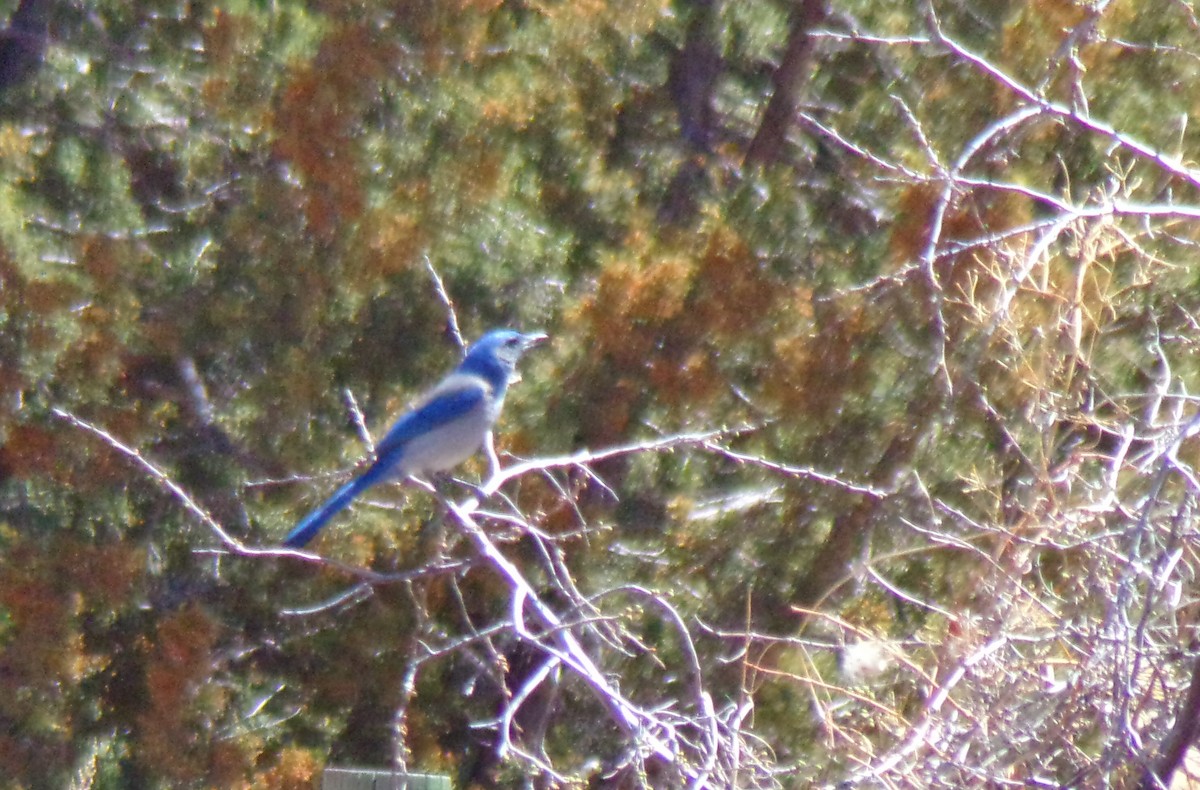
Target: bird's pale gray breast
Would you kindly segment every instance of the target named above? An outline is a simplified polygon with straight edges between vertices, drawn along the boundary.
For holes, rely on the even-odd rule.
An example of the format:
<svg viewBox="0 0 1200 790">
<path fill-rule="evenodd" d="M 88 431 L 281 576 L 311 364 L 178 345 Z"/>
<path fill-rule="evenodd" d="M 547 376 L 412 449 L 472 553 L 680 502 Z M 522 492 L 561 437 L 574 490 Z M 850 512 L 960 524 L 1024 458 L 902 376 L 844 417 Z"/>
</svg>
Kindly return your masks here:
<svg viewBox="0 0 1200 790">
<path fill-rule="evenodd" d="M 484 394 L 480 403 L 463 414 L 406 443 L 398 470 L 402 476 L 442 471 L 457 466 L 479 450 L 499 413 L 503 396 L 495 398 L 491 387 L 483 378 L 456 373 L 448 378 L 430 395 L 462 388 L 477 388 Z"/>
</svg>

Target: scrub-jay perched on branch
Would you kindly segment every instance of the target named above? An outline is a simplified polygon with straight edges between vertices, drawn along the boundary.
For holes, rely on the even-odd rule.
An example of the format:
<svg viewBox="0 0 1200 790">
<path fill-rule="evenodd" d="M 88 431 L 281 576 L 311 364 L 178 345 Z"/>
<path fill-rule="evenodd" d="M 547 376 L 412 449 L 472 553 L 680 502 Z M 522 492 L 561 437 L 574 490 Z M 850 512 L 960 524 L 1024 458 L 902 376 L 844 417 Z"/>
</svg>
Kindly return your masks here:
<svg viewBox="0 0 1200 790">
<path fill-rule="evenodd" d="M 323 504 L 304 518 L 286 538 L 283 545 L 296 549 L 309 543 L 327 522 L 365 490 L 379 482 L 446 470 L 466 460 L 482 446 L 498 416 L 518 361 L 524 352 L 547 338 L 543 333 L 524 334 L 511 330 L 499 329 L 488 332 L 469 349 L 461 364 L 399 419 L 377 446 L 375 459 L 367 469 L 343 486 Z"/>
</svg>

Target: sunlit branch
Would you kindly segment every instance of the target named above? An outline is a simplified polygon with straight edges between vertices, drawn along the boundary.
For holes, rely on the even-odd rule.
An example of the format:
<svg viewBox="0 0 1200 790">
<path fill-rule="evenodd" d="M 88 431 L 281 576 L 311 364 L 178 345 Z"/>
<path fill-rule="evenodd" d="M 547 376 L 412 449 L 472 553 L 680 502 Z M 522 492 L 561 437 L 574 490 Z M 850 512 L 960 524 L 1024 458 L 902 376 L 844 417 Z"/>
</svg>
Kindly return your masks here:
<svg viewBox="0 0 1200 790">
<path fill-rule="evenodd" d="M 1167 154 L 1102 120 L 1096 119 L 1065 105 L 1049 100 L 1004 71 L 998 66 L 946 34 L 930 4 L 928 20 L 935 42 L 945 47 L 966 62 L 977 68 L 991 79 L 1047 113 L 1065 120 L 1108 139 L 1153 162 L 1166 171 L 1185 180 L 1200 189 L 1200 172 L 1183 164 L 1178 157 Z"/>
<path fill-rule="evenodd" d="M 480 553 L 504 576 L 511 588 L 514 606 L 520 611 L 527 602 L 544 626 L 554 632 L 553 639 L 559 646 L 554 652 L 592 688 L 600 701 L 629 735 L 645 745 L 655 754 L 671 763 L 676 762 L 678 755 L 675 734 L 653 715 L 632 704 L 613 688 L 571 631 L 565 628 L 562 620 L 540 597 L 517 567 L 503 554 L 472 516 L 473 507 L 447 503 L 450 510 Z"/>
<path fill-rule="evenodd" d="M 174 498 L 190 513 L 217 536 L 224 549 L 198 549 L 197 553 L 219 555 L 225 554 L 249 557 L 284 557 L 298 559 L 308 563 L 330 566 L 371 583 L 392 583 L 455 571 L 464 567 L 467 563 L 457 562 L 420 568 L 408 572 L 394 573 L 379 573 L 344 563 L 309 552 L 283 548 L 260 548 L 247 545 L 233 536 L 189 494 L 161 468 L 137 450 L 118 439 L 111 433 L 80 418 L 65 410 L 55 407 L 51 413 L 75 427 L 96 437 L 131 461 Z"/>
<path fill-rule="evenodd" d="M 439 299 L 446 310 L 448 325 L 460 351 L 465 351 L 467 346 L 458 321 L 456 309 L 443 280 L 430 259 L 426 255 L 424 262 L 433 282 L 435 291 Z"/>
</svg>

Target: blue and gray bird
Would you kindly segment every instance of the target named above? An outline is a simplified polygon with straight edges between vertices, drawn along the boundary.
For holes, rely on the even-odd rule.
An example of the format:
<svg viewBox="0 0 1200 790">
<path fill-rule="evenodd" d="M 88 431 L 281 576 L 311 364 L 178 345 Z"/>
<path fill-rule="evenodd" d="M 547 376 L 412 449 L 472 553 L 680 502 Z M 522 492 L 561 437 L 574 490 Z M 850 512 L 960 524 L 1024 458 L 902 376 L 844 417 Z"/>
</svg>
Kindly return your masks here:
<svg viewBox="0 0 1200 790">
<path fill-rule="evenodd" d="M 478 451 L 485 441 L 502 408 L 508 384 L 513 380 L 517 363 L 523 353 L 547 338 L 541 333 L 524 334 L 507 329 L 489 331 L 471 347 L 460 364 L 399 419 L 377 446 L 375 459 L 365 470 L 335 492 L 328 500 L 302 520 L 283 542 L 284 547 L 299 548 L 310 542 L 326 523 L 364 491 L 377 483 L 447 470 L 461 463 Z"/>
</svg>

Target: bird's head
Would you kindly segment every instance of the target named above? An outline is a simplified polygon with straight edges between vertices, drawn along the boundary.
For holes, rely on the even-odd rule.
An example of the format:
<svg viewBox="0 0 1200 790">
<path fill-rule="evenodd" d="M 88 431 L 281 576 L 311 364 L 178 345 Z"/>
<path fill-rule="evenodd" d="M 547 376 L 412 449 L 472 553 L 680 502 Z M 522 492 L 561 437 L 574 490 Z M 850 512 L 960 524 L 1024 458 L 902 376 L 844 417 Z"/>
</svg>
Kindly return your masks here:
<svg viewBox="0 0 1200 790">
<path fill-rule="evenodd" d="M 544 342 L 547 338 L 546 334 L 539 332 L 523 333 L 508 329 L 497 329 L 488 332 L 471 346 L 459 368 L 460 371 L 474 373 L 482 376 L 501 388 L 509 382 L 522 355 L 530 349 Z"/>
</svg>

